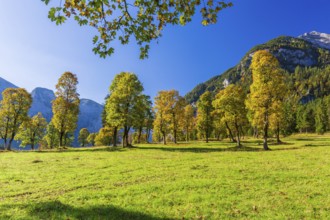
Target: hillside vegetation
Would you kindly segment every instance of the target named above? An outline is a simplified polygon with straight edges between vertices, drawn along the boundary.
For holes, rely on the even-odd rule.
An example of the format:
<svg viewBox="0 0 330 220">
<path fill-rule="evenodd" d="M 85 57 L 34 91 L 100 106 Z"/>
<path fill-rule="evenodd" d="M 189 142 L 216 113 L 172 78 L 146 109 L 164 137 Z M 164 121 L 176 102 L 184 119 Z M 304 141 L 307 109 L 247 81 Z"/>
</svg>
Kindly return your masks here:
<svg viewBox="0 0 330 220">
<path fill-rule="evenodd" d="M 247 90 L 252 81 L 250 66 L 253 54 L 260 50 L 267 50 L 273 54 L 277 58 L 280 63 L 282 68 L 287 71 L 288 75 L 295 72 L 296 67 L 305 67 L 318 69 L 318 70 L 323 72 L 324 68 L 327 75 L 329 70 L 325 68 L 330 64 L 330 51 L 324 48 L 318 47 L 307 41 L 297 38 L 285 36 L 281 36 L 265 43 L 254 47 L 249 51 L 246 54 L 237 65 L 231 68 L 219 75 L 215 76 L 203 83 L 198 84 L 194 89 L 185 95 L 185 99 L 190 103 L 196 102 L 205 91 L 210 91 L 215 94 L 225 87 L 223 82 L 228 79 L 228 83 L 238 83 L 243 85 Z M 297 78 L 294 82 L 304 85 L 305 82 Z M 309 94 L 302 94 L 301 98 Z M 293 92 L 294 88 L 292 88 Z"/>
<path fill-rule="evenodd" d="M 87 148 L 34 152 L 0 152 L 0 219 L 200 219 L 225 219 L 238 217 L 248 219 L 330 219 L 330 213 L 330 150 L 330 134 L 319 136 L 311 135 L 297 135 L 283 140 L 285 144 L 279 145 L 270 144 L 272 151 L 263 151 L 261 141 L 253 139 L 242 139 L 243 148 L 236 148 L 235 144 L 228 141 L 204 143 L 197 142 L 163 146 L 154 144 L 146 144 L 131 148 L 116 148 L 110 147 Z"/>
</svg>

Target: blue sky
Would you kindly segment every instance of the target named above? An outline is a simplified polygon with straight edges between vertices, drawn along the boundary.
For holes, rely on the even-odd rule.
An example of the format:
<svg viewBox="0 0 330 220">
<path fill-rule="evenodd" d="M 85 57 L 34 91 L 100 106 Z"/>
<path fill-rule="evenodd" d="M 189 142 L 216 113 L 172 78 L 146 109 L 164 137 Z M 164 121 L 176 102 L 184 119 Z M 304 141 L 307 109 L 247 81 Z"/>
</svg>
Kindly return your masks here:
<svg viewBox="0 0 330 220">
<path fill-rule="evenodd" d="M 219 14 L 219 22 L 215 25 L 203 27 L 199 15 L 196 16 L 192 23 L 185 26 L 167 27 L 158 43 L 153 43 L 147 60 L 139 60 L 139 49 L 134 43 L 124 46 L 115 44 L 116 53 L 107 59 L 102 59 L 92 53 L 92 38 L 95 33 L 93 29 L 86 27 L 79 27 L 75 22 L 70 21 L 61 26 L 57 26 L 47 18 L 48 8 L 39 0 L 28 1 L 16 0 L 0 0 L 0 61 L 0 76 L 17 85 L 30 91 L 37 86 L 54 89 L 57 80 L 63 72 L 70 71 L 78 75 L 79 81 L 78 90 L 82 98 L 89 98 L 102 103 L 108 91 L 109 86 L 115 74 L 124 71 L 134 72 L 138 75 L 145 88 L 145 93 L 154 97 L 159 90 L 177 89 L 183 96 L 197 85 L 237 64 L 244 54 L 254 46 L 281 35 L 295 36 L 315 30 L 321 32 L 330 33 L 330 0 L 247 0 L 233 1 L 235 6 Z"/>
</svg>

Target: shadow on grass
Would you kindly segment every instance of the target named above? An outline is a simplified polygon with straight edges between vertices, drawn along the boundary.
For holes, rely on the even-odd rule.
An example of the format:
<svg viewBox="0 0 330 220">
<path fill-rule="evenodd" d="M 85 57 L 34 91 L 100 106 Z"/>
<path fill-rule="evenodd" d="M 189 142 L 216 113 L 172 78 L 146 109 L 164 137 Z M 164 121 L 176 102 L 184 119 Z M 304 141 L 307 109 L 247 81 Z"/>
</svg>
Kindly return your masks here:
<svg viewBox="0 0 330 220">
<path fill-rule="evenodd" d="M 330 143 L 320 143 L 316 144 L 305 144 L 304 147 L 330 147 L 329 144 Z"/>
<path fill-rule="evenodd" d="M 261 146 L 260 148 L 254 147 L 246 147 L 248 146 L 237 147 L 218 148 L 212 147 L 207 148 L 195 147 L 184 147 L 180 148 L 180 147 L 161 146 L 159 147 L 137 147 L 141 150 L 159 150 L 173 152 L 181 152 L 200 153 L 220 152 L 260 152 L 265 151 Z M 289 150 L 293 150 L 302 149 L 298 147 L 290 147 L 288 148 L 278 148 L 268 150 L 270 151 L 274 151 Z"/>
<path fill-rule="evenodd" d="M 121 147 L 105 147 L 95 148 L 89 147 L 91 148 L 72 148 L 56 150 L 48 150 L 35 151 L 33 152 L 40 153 L 55 153 L 53 152 L 59 153 L 63 153 L 80 152 L 122 152 L 126 150 Z M 23 151 L 26 152 L 32 152 L 30 151 Z"/>
<path fill-rule="evenodd" d="M 125 210 L 121 208 L 115 207 L 111 205 L 103 206 L 93 206 L 86 208 L 78 207 L 74 207 L 70 205 L 64 204 L 59 201 L 50 201 L 46 202 L 38 203 L 26 205 L 15 205 L 17 204 L 0 206 L 0 210 L 17 209 L 27 209 L 29 216 L 25 216 L 32 219 L 110 219 L 115 219 L 113 220 L 122 219 L 161 220 L 171 220 L 171 218 L 163 218 L 157 217 L 140 212 Z M 6 217 L 13 217 L 0 214 L 0 219 L 6 219 Z"/>
<path fill-rule="evenodd" d="M 291 140 L 298 141 L 314 141 L 312 142 L 317 141 L 317 138 L 294 138 Z"/>
</svg>

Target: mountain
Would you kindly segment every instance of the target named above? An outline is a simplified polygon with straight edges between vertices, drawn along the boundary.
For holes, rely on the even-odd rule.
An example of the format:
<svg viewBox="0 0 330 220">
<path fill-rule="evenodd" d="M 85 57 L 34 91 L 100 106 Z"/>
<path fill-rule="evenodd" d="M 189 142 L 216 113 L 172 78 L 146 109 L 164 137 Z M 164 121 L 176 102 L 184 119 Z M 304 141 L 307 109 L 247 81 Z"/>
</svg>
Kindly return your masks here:
<svg viewBox="0 0 330 220">
<path fill-rule="evenodd" d="M 97 132 L 102 126 L 102 121 L 101 117 L 103 109 L 103 105 L 91 100 L 87 99 L 80 99 L 80 112 L 78 118 L 77 128 L 75 132 L 75 140 L 74 145 L 77 146 L 77 139 L 79 132 L 81 128 L 87 128 L 91 132 Z M 52 102 L 55 98 L 55 95 L 53 91 L 45 88 L 36 87 L 31 93 L 33 100 L 32 105 L 29 111 L 29 115 L 32 116 L 40 112 L 41 112 L 48 122 L 51 120 L 53 114 L 52 111 Z M 13 84 L 0 77 L 0 93 L 7 88 L 18 88 Z M 2 96 L 0 96 L 0 99 L 2 99 Z"/>
<path fill-rule="evenodd" d="M 0 78 L 0 99 L 2 99 L 2 92 L 7 88 L 17 88 L 17 86 L 9 82 L 1 77 Z"/>
<path fill-rule="evenodd" d="M 242 82 L 243 86 L 249 86 L 252 81 L 251 73 L 249 68 L 254 53 L 259 50 L 267 50 L 273 54 L 279 61 L 283 69 L 290 73 L 294 73 L 296 66 L 305 67 L 316 67 L 323 68 L 330 64 L 330 41 L 326 41 L 330 35 L 316 32 L 316 31 L 304 34 L 297 38 L 296 37 L 282 36 L 269 41 L 268 42 L 254 47 L 243 57 L 237 65 L 229 69 L 223 73 L 214 77 L 203 83 L 197 85 L 193 90 L 186 94 L 185 99 L 190 103 L 196 102 L 205 91 L 209 91 L 216 93 L 227 85 L 233 83 Z"/>
<path fill-rule="evenodd" d="M 103 109 L 103 106 L 96 102 L 88 99 L 81 99 L 80 102 L 80 111 L 78 119 L 78 124 L 77 131 L 80 131 L 81 128 L 86 128 L 91 132 L 97 132 L 102 126 L 102 121 L 101 117 Z"/>
<path fill-rule="evenodd" d="M 312 43 L 314 45 L 318 47 L 324 48 L 326 49 L 330 49 L 330 34 L 322 33 L 315 31 L 311 31 L 313 32 L 306 33 L 302 35 L 299 36 L 299 38 L 300 38 L 307 41 Z"/>
<path fill-rule="evenodd" d="M 33 101 L 32 105 L 30 109 L 29 114 L 31 116 L 36 115 L 40 111 L 49 123 L 51 119 L 53 114 L 52 111 L 52 104 L 51 102 L 55 99 L 55 95 L 53 91 L 45 88 L 36 87 L 31 93 L 31 94 Z"/>
</svg>

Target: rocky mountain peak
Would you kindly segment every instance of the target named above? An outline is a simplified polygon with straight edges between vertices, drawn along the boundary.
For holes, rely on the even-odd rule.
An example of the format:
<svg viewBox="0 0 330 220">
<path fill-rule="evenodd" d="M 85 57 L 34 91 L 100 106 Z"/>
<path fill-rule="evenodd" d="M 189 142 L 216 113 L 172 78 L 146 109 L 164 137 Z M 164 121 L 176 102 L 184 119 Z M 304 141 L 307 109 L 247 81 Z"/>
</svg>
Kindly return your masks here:
<svg viewBox="0 0 330 220">
<path fill-rule="evenodd" d="M 310 42 L 315 45 L 323 48 L 328 49 L 330 50 L 330 34 L 318 32 L 316 31 L 311 31 L 313 32 L 305 33 L 304 34 L 299 36 L 299 38 L 300 38 L 309 42 Z"/>
</svg>

